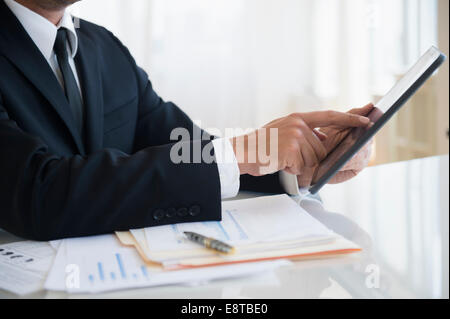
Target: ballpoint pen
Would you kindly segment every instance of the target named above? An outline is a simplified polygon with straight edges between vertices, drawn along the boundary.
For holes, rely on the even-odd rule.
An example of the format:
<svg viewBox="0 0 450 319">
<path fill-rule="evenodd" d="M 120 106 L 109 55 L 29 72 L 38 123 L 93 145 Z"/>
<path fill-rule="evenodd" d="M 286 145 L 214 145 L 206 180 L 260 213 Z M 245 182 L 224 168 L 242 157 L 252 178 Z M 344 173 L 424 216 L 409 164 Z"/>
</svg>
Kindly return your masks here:
<svg viewBox="0 0 450 319">
<path fill-rule="evenodd" d="M 191 232 L 184 232 L 184 233 L 189 240 L 199 244 L 207 248 L 215 250 L 222 253 L 229 254 L 233 253 L 235 251 L 234 247 L 231 246 L 223 242 L 216 239 L 207 237 L 197 233 Z"/>
</svg>

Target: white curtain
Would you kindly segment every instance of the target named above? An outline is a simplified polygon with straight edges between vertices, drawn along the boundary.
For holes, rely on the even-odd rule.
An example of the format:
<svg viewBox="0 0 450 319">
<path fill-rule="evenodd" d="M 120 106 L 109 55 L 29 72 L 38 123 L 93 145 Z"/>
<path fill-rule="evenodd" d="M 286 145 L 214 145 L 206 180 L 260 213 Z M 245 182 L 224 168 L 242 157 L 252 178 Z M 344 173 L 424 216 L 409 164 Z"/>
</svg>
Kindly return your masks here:
<svg viewBox="0 0 450 319">
<path fill-rule="evenodd" d="M 398 76 L 431 45 L 436 43 L 436 0 L 430 0 L 127 0 L 85 0 L 72 7 L 74 14 L 107 27 L 127 45 L 139 64 L 148 72 L 156 90 L 164 99 L 174 101 L 194 119 L 201 121 L 203 127 L 216 127 L 222 130 L 226 127 L 256 127 L 276 117 L 295 112 L 326 108 L 343 110 L 369 102 L 375 96 L 384 94 Z"/>
</svg>

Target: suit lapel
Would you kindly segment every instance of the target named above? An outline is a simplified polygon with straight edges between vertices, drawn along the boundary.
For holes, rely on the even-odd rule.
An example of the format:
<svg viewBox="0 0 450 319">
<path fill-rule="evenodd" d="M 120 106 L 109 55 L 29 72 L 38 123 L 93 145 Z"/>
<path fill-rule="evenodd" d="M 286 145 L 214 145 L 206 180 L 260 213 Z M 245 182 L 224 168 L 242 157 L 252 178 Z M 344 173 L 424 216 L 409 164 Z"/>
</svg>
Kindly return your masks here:
<svg viewBox="0 0 450 319">
<path fill-rule="evenodd" d="M 3 53 L 45 97 L 60 117 L 71 134 L 80 154 L 85 154 L 84 147 L 79 133 L 76 128 L 70 106 L 58 81 L 45 58 L 41 53 L 15 16 L 6 6 L 4 2 L 0 0 L 0 21 L 2 21 L 0 29 L 0 49 Z"/>
<path fill-rule="evenodd" d="M 94 152 L 102 148 L 103 142 L 103 109 L 102 86 L 101 76 L 99 68 L 97 48 L 94 42 L 86 35 L 81 32 L 82 27 L 77 29 L 78 41 L 78 50 L 75 59 L 75 64 L 77 68 L 80 79 L 84 100 L 85 111 L 86 115 L 85 120 L 86 144 L 88 153 Z"/>
</svg>

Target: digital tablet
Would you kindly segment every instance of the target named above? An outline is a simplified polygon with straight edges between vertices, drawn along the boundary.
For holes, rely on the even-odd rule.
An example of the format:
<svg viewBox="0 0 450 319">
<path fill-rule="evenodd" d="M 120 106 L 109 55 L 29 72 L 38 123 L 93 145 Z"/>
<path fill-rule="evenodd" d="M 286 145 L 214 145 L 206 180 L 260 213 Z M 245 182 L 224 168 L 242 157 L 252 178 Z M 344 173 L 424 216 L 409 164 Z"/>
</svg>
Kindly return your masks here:
<svg viewBox="0 0 450 319">
<path fill-rule="evenodd" d="M 324 185 L 328 183 L 333 176 L 366 144 L 372 139 L 375 135 L 426 81 L 440 66 L 445 61 L 446 56 L 435 47 L 431 47 L 419 60 L 383 98 L 377 103 L 372 111 L 367 116 L 375 124 L 369 128 L 355 128 L 349 131 L 348 135 L 329 154 L 320 164 L 315 173 L 312 184 L 308 191 L 312 194 L 317 193 Z"/>
</svg>

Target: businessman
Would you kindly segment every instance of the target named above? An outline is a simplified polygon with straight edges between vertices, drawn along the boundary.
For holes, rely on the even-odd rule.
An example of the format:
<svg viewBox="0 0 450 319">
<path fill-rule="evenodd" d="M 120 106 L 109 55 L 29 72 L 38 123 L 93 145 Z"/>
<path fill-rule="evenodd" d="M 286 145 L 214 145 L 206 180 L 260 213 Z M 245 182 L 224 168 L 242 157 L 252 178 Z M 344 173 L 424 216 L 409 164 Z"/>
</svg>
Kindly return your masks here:
<svg viewBox="0 0 450 319">
<path fill-rule="evenodd" d="M 297 113 L 274 121 L 255 133 L 272 128 L 277 130 L 277 158 L 273 170 L 262 173 L 268 164 L 253 160 L 256 150 L 271 142 L 269 135 L 264 141 L 252 139 L 247 135 L 231 139 L 214 139 L 202 131 L 207 138 L 175 141 L 170 138 L 173 129 L 182 128 L 192 133 L 199 128 L 173 103 L 163 101 L 154 91 L 146 73 L 138 67 L 129 52 L 114 35 L 104 28 L 82 20 L 76 29 L 72 17 L 64 10 L 76 0 L 0 0 L 0 228 L 22 237 L 39 240 L 100 234 L 120 230 L 178 223 L 221 219 L 221 199 L 235 196 L 239 189 L 282 193 L 277 172 L 283 170 L 297 176 L 302 186 L 310 183 L 312 170 L 340 140 L 340 135 L 350 128 L 370 124 L 365 115 L 371 106 L 345 113 L 331 112 Z M 176 163 L 171 158 L 171 151 L 177 142 L 190 149 L 205 150 L 214 158 L 231 157 L 231 162 L 201 161 L 194 163 Z M 354 166 L 341 173 L 334 182 L 346 180 L 364 167 L 365 161 L 357 160 Z M 238 141 L 244 141 L 242 154 L 238 154 Z"/>
</svg>

